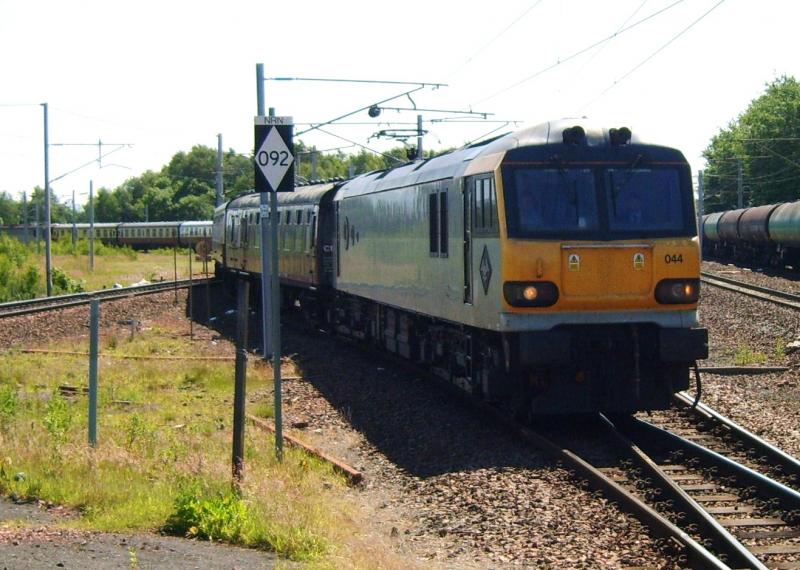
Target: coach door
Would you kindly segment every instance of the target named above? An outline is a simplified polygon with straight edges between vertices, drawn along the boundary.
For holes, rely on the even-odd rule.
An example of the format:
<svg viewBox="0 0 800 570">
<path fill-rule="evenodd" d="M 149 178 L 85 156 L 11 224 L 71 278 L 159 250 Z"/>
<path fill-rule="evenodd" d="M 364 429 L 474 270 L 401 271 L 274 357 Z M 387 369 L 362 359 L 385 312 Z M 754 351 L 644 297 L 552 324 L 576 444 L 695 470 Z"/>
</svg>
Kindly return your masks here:
<svg viewBox="0 0 800 570">
<path fill-rule="evenodd" d="M 465 185 L 462 180 L 463 212 L 464 244 L 463 251 L 464 277 L 464 304 L 472 304 L 473 300 L 473 292 L 472 288 L 473 278 L 472 245 L 472 218 L 474 194 L 473 190 L 474 182 L 474 178 L 471 178 Z"/>
</svg>

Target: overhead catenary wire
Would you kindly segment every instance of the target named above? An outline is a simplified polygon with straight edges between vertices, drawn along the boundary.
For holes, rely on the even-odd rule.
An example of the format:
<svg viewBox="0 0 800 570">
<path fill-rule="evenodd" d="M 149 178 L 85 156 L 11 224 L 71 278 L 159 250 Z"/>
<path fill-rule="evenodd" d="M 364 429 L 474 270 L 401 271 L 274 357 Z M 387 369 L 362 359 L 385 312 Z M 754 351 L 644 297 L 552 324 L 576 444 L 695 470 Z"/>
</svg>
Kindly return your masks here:
<svg viewBox="0 0 800 570">
<path fill-rule="evenodd" d="M 395 161 L 399 163 L 405 162 L 389 154 L 381 152 L 336 134 L 325 130 L 318 126 L 316 130 L 318 130 L 323 133 L 340 139 L 351 144 L 364 149 L 368 151 L 379 155 Z"/>
<path fill-rule="evenodd" d="M 610 44 L 611 41 L 601 44 L 583 64 L 576 74 L 576 76 L 581 72 L 604 50 L 606 46 Z M 623 30 L 628 23 L 637 15 L 649 0 L 643 0 L 638 6 L 622 23 L 617 30 L 617 33 Z"/>
<path fill-rule="evenodd" d="M 494 133 L 502 129 L 510 124 L 510 122 L 507 122 L 495 128 L 464 144 L 463 147 L 468 147 L 476 142 L 488 137 Z"/>
<path fill-rule="evenodd" d="M 488 96 L 473 103 L 473 105 L 481 104 L 520 86 L 537 77 L 570 61 L 604 43 L 612 40 L 620 35 L 629 31 L 648 21 L 665 13 L 683 2 L 685 0 L 676 0 L 675 2 L 641 19 L 626 27 L 571 54 L 565 58 L 559 59 L 554 63 L 541 69 L 530 75 Z"/>
<path fill-rule="evenodd" d="M 596 97 L 582 106 L 578 112 L 582 112 L 587 106 L 595 102 L 634 73 L 661 52 L 691 29 L 722 4 L 726 1 L 720 0 L 717 3 L 660 47 L 653 52 L 618 79 L 603 91 Z"/>
<path fill-rule="evenodd" d="M 498 33 L 485 43 L 476 51 L 464 61 L 464 63 L 450 75 L 451 77 L 457 75 L 465 68 L 479 55 L 493 44 L 501 37 L 506 34 L 509 30 L 522 20 L 522 19 L 542 2 L 542 0 L 537 0 L 531 4 L 526 10 L 516 17 Z"/>
<path fill-rule="evenodd" d="M 55 182 L 81 169 L 91 165 L 97 162 L 99 160 L 96 158 L 92 160 L 56 177 L 49 180 L 49 184 Z M 122 145 L 117 148 L 103 154 L 98 158 L 104 158 L 122 149 L 126 148 L 126 145 Z"/>
</svg>

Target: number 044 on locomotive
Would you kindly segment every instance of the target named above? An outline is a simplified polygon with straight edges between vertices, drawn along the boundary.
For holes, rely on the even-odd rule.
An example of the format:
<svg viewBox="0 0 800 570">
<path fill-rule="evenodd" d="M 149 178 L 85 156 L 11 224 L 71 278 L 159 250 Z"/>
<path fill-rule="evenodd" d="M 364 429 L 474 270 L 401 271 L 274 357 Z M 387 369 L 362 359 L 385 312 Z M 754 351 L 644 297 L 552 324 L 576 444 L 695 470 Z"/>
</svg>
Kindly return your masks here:
<svg viewBox="0 0 800 570">
<path fill-rule="evenodd" d="M 578 413 L 595 411 L 624 412 L 667 407 L 674 392 L 688 387 L 690 366 L 708 355 L 707 330 L 698 327 L 699 253 L 689 165 L 678 150 L 646 143 L 630 130 L 557 120 L 425 160 L 340 181 L 310 185 L 279 196 L 280 275 L 283 307 L 303 310 L 323 328 L 373 344 L 421 364 L 469 392 L 531 415 Z M 252 194 L 236 199 L 216 209 L 213 242 L 219 272 L 257 277 L 260 272 L 259 196 Z"/>
</svg>

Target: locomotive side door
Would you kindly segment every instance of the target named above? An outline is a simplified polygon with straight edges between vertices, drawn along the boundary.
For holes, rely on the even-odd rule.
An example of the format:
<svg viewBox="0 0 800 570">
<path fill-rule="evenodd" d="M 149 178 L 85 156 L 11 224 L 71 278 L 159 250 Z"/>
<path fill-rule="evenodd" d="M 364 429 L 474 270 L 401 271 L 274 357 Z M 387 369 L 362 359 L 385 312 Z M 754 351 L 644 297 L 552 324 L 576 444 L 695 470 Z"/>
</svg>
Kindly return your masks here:
<svg viewBox="0 0 800 570">
<path fill-rule="evenodd" d="M 472 305 L 473 299 L 473 291 L 472 287 L 473 279 L 472 246 L 472 217 L 474 194 L 474 188 L 475 178 L 470 178 L 465 185 L 463 178 L 461 182 L 461 186 L 463 201 L 463 211 L 464 245 L 463 249 L 464 277 L 464 303 Z"/>
</svg>

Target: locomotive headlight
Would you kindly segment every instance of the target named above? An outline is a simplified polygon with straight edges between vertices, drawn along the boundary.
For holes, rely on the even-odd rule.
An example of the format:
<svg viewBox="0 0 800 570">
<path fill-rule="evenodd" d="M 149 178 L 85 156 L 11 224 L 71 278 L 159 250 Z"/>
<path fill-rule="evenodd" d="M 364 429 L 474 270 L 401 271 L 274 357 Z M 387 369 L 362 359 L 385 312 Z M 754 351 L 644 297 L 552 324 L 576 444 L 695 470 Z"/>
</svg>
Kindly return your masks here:
<svg viewBox="0 0 800 570">
<path fill-rule="evenodd" d="M 557 287 L 554 283 L 546 281 L 540 281 L 536 282 L 505 282 L 503 288 L 505 298 L 508 304 L 517 307 L 546 307 L 555 304 L 559 296 L 559 292 Z"/>
<path fill-rule="evenodd" d="M 655 291 L 655 297 L 658 302 L 664 304 L 689 304 L 697 302 L 699 295 L 700 279 L 666 279 L 659 282 Z"/>
</svg>

